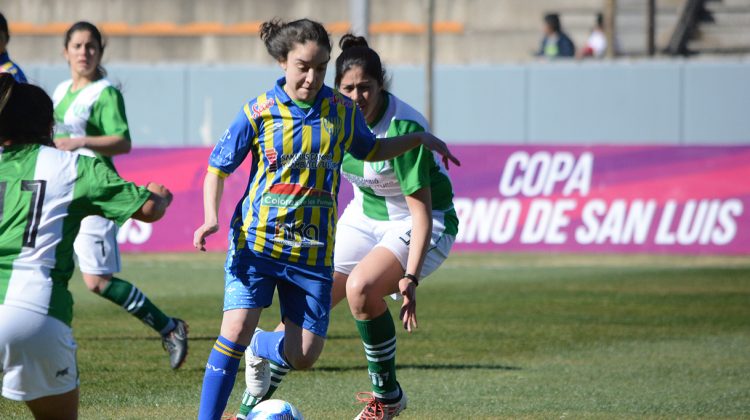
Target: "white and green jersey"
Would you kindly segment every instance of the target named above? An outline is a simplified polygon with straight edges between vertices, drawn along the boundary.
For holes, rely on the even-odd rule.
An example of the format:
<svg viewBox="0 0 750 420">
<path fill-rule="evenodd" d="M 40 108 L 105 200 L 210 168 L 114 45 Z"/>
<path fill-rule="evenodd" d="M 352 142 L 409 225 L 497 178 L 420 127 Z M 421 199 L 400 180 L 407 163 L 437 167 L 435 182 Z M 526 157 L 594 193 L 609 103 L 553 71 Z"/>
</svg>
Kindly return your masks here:
<svg viewBox="0 0 750 420">
<path fill-rule="evenodd" d="M 18 307 L 54 317 L 71 325 L 73 300 L 67 286 L 74 269 L 73 244 L 83 218 L 90 215 L 100 215 L 122 224 L 150 198 L 149 190 L 125 181 L 100 160 L 37 145 L 21 145 L 0 148 L 0 304 Z"/>
<path fill-rule="evenodd" d="M 67 138 L 120 135 L 130 140 L 129 129 L 125 111 L 124 100 L 119 90 L 113 86 L 107 79 L 100 79 L 74 92 L 71 91 L 72 80 L 65 81 L 58 85 L 53 94 L 55 126 L 55 138 Z M 84 155 L 101 158 L 109 165 L 114 168 L 111 158 L 99 155 L 88 148 L 80 148 L 75 151 Z"/>
<path fill-rule="evenodd" d="M 433 216 L 445 219 L 446 234 L 457 235 L 458 221 L 453 205 L 453 192 L 451 182 L 445 169 L 438 158 L 427 148 L 421 146 L 391 160 L 380 162 L 365 162 L 346 154 L 342 167 L 343 176 L 354 185 L 354 199 L 350 205 L 358 206 L 365 215 L 375 220 L 403 220 L 409 218 L 410 214 L 405 197 L 424 187 L 430 187 L 432 199 Z M 370 127 L 378 138 L 388 138 L 416 132 L 423 132 L 429 130 L 428 123 L 420 113 L 394 95 L 384 92 L 386 103 L 382 116 Z"/>
</svg>

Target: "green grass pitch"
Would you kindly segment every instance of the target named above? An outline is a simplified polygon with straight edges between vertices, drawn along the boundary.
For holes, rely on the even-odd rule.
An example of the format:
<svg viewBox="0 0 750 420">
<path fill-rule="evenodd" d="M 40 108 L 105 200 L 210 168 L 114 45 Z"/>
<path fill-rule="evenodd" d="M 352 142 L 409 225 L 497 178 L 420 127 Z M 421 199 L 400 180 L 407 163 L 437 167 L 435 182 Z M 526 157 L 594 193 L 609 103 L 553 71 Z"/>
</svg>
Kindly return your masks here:
<svg viewBox="0 0 750 420">
<path fill-rule="evenodd" d="M 399 379 L 411 400 L 401 419 L 483 419 L 498 418 L 561 419 L 596 418 L 750 418 L 750 257 L 549 256 L 545 255 L 456 255 L 418 288 L 419 329 L 411 335 L 399 329 L 397 358 Z M 185 318 L 190 324 L 191 348 L 185 367 L 172 373 L 157 335 L 119 308 L 87 292 L 78 276 L 70 282 L 76 301 L 74 328 L 79 347 L 82 419 L 121 419 L 196 418 L 204 365 L 219 328 L 223 290 L 221 254 L 192 254 L 178 255 L 124 255 L 122 277 L 135 283 L 169 314 Z M 314 370 L 289 374 L 275 397 L 291 401 L 310 419 L 347 419 L 359 412 L 354 393 L 370 389 L 363 351 L 346 304 L 334 309 L 326 347 Z M 25 406 L 0 398 L 0 418 L 30 418 Z M 235 410 L 245 383 L 242 369 L 227 409 Z M 261 327 L 272 328 L 278 320 L 278 309 L 275 305 L 262 316 Z M 390 302 L 392 314 L 397 314 L 398 303 Z"/>
</svg>

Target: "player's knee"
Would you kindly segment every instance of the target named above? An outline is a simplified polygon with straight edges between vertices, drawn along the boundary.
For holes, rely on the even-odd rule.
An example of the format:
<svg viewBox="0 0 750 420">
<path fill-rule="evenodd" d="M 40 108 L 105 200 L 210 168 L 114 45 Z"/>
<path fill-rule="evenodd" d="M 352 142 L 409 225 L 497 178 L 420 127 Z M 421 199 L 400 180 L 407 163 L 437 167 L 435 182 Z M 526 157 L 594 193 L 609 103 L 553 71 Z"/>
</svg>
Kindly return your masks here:
<svg viewBox="0 0 750 420">
<path fill-rule="evenodd" d="M 317 360 L 318 354 L 307 353 L 309 354 L 300 354 L 288 361 L 292 366 L 296 370 L 305 370 L 311 368 Z"/>
<path fill-rule="evenodd" d="M 357 298 L 361 298 L 367 296 L 373 287 L 373 283 L 362 277 L 354 275 L 351 275 L 347 281 L 346 286 L 346 294 L 348 299 Z"/>
<path fill-rule="evenodd" d="M 109 284 L 111 277 L 84 274 L 83 278 L 86 285 L 89 290 L 94 293 L 101 295 L 106 288 Z"/>
<path fill-rule="evenodd" d="M 350 309 L 355 316 L 367 311 L 368 303 L 368 299 L 371 299 L 372 293 L 374 286 L 372 283 L 360 277 L 351 276 L 347 282 L 347 299 Z"/>
<path fill-rule="evenodd" d="M 312 367 L 319 357 L 322 351 L 322 346 L 314 345 L 307 346 L 302 346 L 302 348 L 290 349 L 286 347 L 284 356 L 293 369 L 298 370 L 304 370 Z"/>
<path fill-rule="evenodd" d="M 252 336 L 252 331 L 245 323 L 240 320 L 232 319 L 223 319 L 221 327 L 221 335 L 225 338 L 235 343 L 246 345 L 248 345 Z"/>
</svg>

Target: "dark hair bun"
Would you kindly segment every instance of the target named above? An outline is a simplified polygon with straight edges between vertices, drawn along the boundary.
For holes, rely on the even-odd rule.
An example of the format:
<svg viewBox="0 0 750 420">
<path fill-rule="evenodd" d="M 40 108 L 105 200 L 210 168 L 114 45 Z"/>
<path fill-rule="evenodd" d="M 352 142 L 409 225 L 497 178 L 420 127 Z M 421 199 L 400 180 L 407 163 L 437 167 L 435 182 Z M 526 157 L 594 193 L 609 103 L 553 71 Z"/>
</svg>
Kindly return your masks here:
<svg viewBox="0 0 750 420">
<path fill-rule="evenodd" d="M 361 36 L 356 36 L 350 33 L 346 33 L 340 40 L 339 45 L 342 51 L 354 47 L 369 47 L 369 46 L 365 38 Z"/>
<path fill-rule="evenodd" d="M 260 38 L 266 43 L 270 42 L 280 31 L 284 23 L 278 18 L 273 19 L 262 23 L 260 29 Z"/>
</svg>

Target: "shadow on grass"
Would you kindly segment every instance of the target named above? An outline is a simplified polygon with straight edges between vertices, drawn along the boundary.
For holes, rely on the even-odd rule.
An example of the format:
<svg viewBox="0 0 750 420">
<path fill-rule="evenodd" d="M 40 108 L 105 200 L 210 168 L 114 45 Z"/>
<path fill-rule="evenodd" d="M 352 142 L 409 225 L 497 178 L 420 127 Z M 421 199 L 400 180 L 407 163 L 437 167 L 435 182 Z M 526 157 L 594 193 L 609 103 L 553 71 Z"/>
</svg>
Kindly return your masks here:
<svg viewBox="0 0 750 420">
<path fill-rule="evenodd" d="M 398 364 L 396 369 L 403 370 L 409 369 L 420 370 L 434 370 L 438 371 L 461 370 L 488 370 L 511 371 L 518 371 L 523 369 L 517 366 L 513 366 L 496 364 Z M 330 372 L 334 373 L 367 370 L 366 366 L 328 366 L 313 368 L 308 370 L 296 372 L 297 374 L 301 373 Z M 201 367 L 183 367 L 180 371 L 203 372 L 206 370 Z M 244 371 L 244 366 L 241 366 L 240 371 Z"/>
<path fill-rule="evenodd" d="M 482 370 L 498 370 L 513 371 L 522 370 L 522 368 L 517 366 L 502 365 L 496 364 L 413 364 L 397 364 L 397 368 L 400 370 L 408 369 L 423 370 L 469 370 L 473 369 Z M 333 372 L 359 371 L 363 369 L 363 366 L 330 366 L 326 367 L 314 368 L 310 371 Z"/>
<path fill-rule="evenodd" d="M 86 336 L 82 335 L 82 336 L 77 337 L 77 341 L 136 341 L 161 341 L 161 337 L 154 335 L 132 336 Z M 359 335 L 355 334 L 333 334 L 326 337 L 328 341 L 332 340 L 355 339 L 360 339 Z M 197 336 L 189 335 L 189 341 L 207 341 L 211 342 L 216 341 L 217 336 Z"/>
</svg>

